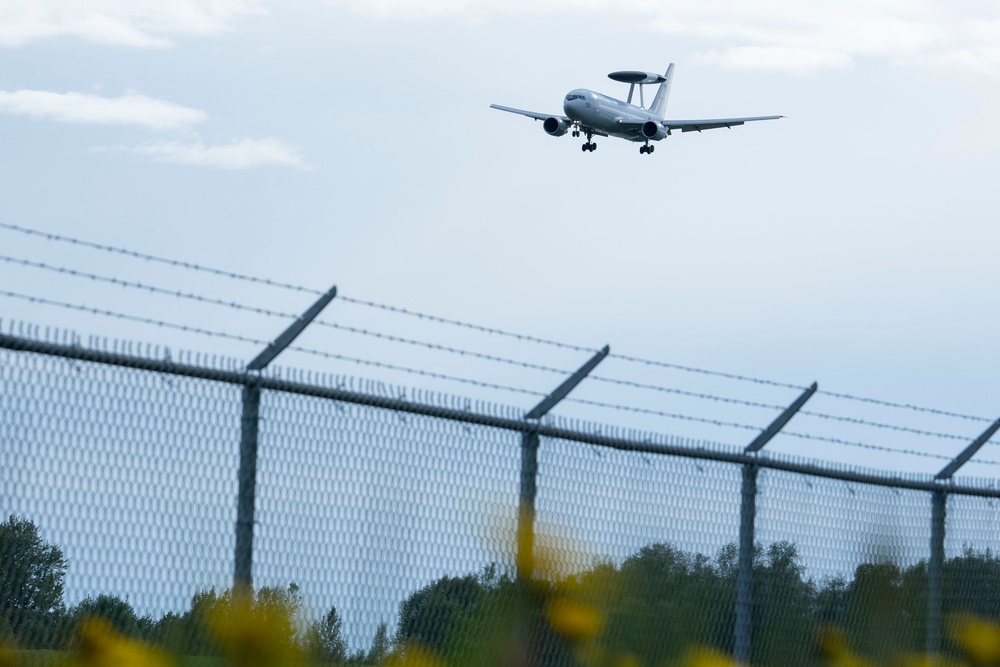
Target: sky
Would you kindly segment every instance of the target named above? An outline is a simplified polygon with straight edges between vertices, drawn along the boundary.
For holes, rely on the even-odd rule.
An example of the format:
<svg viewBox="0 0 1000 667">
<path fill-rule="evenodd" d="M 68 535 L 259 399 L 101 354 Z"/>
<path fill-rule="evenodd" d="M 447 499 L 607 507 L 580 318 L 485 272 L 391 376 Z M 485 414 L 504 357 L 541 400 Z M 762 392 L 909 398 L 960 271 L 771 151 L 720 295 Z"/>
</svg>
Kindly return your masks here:
<svg viewBox="0 0 1000 667">
<path fill-rule="evenodd" d="M 767 448 L 779 453 L 885 470 L 933 474 L 997 417 L 997 272 L 996 174 L 1000 172 L 1000 8 L 988 1 L 840 2 L 473 0 L 209 0 L 201 2 L 8 0 L 0 6 L 0 219 L 0 318 L 5 332 L 12 323 L 66 328 L 82 336 L 139 341 L 250 361 L 262 343 L 222 339 L 29 301 L 9 292 L 268 341 L 288 324 L 285 320 L 53 272 L 51 266 L 296 315 L 316 297 L 19 233 L 12 225 L 283 282 L 461 321 L 647 360 L 787 383 L 792 389 L 610 358 L 594 373 L 659 389 L 586 381 L 573 396 L 642 409 L 639 413 L 564 402 L 555 414 L 742 447 L 813 380 L 821 390 L 975 416 L 977 421 L 818 395 L 807 406 L 830 417 L 798 416 L 787 429 L 829 440 L 782 436 Z M 624 97 L 628 91 L 605 75 L 621 68 L 663 72 L 676 63 L 667 115 L 678 119 L 783 114 L 782 120 L 670 137 L 649 157 L 627 142 L 598 138 L 599 151 L 583 154 L 572 137 L 546 137 L 538 122 L 489 109 L 491 102 L 558 115 L 565 92 L 582 87 Z M 529 409 L 561 376 L 314 325 L 300 340 L 301 347 L 536 392 L 515 392 L 288 351 L 279 360 L 288 367 L 380 380 Z M 323 317 L 341 325 L 572 371 L 591 355 L 335 300 Z M 767 404 L 765 408 L 687 397 L 663 388 Z M 996 465 L 968 464 L 962 473 L 996 478 Z M 875 421 L 911 431 L 851 424 L 843 419 Z M 893 454 L 857 444 L 919 452 L 922 456 Z M 1000 459 L 992 443 L 976 459 Z"/>
<path fill-rule="evenodd" d="M 889 411 L 876 419 L 973 439 L 994 417 L 995 250 L 999 236 L 992 218 L 1000 133 L 991 115 L 1000 94 L 1000 10 L 986 2 L 844 3 L 623 2 L 274 2 L 243 0 L 164 3 L 104 2 L 7 2 L 0 11 L 0 173 L 6 186 L 0 214 L 5 223 L 323 290 L 335 284 L 343 295 L 595 349 L 610 343 L 615 353 L 840 392 L 982 417 L 927 426 L 925 414 Z M 490 102 L 558 114 L 565 91 L 581 86 L 624 96 L 626 89 L 604 77 L 614 69 L 664 70 L 670 61 L 678 64 L 667 115 L 680 118 L 783 114 L 783 120 L 670 137 L 654 156 L 640 156 L 633 144 L 604 138 L 595 154 L 582 154 L 571 137 L 548 138 L 537 122 L 488 109 Z M 270 340 L 284 324 L 233 319 L 237 314 L 118 288 L 107 295 L 95 283 L 9 262 L 0 264 L 5 283 L 28 294 Z M 6 230 L 0 237 L 8 256 L 191 292 L 208 285 L 205 276 L 96 253 Z M 254 344 L 235 345 L 7 298 L 0 298 L 5 319 L 253 358 Z M 522 350 L 503 337 L 466 339 L 447 326 L 426 332 L 434 341 L 573 370 L 588 356 L 545 348 Z M 780 446 L 790 454 L 935 473 L 938 460 L 882 459 L 871 453 L 793 440 Z M 290 313 L 303 311 L 313 298 L 244 284 L 213 284 L 208 296 Z M 374 339 L 326 339 L 315 347 L 392 362 Z M 641 423 L 651 429 L 736 444 L 747 436 L 671 422 Z M 796 391 L 760 396 L 752 383 L 718 390 L 775 405 L 792 402 Z M 961 441 L 883 441 L 884 445 L 953 455 Z M 342 324 L 366 329 L 370 315 L 336 304 Z M 506 368 L 475 368 L 472 377 L 495 384 L 511 379 Z M 700 391 L 699 377 L 654 377 L 648 381 Z M 825 411 L 867 419 L 865 404 L 833 404 Z M 423 330 L 406 318 L 383 324 L 391 335 Z M 427 370 L 464 370 L 468 360 L 433 360 Z M 486 396 L 529 409 L 532 400 L 499 392 Z M 349 376 L 379 373 L 347 363 L 330 367 Z M 544 394 L 558 378 L 530 379 L 530 389 Z M 389 374 L 397 384 L 422 386 L 426 378 Z M 640 371 L 626 367 L 618 375 L 646 382 Z M 750 419 L 763 428 L 775 412 Z M 680 408 L 654 396 L 657 409 Z M 287 363 L 314 368 L 317 359 Z"/>
</svg>

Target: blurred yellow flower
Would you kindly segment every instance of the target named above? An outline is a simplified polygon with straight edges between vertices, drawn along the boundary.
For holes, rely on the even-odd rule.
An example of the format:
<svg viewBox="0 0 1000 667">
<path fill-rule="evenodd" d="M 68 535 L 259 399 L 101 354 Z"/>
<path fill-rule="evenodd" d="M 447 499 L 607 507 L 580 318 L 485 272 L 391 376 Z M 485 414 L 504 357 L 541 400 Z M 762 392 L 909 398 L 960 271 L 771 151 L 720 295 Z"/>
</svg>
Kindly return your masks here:
<svg viewBox="0 0 1000 667">
<path fill-rule="evenodd" d="M 687 650 L 681 662 L 682 667 L 740 667 L 742 663 L 739 663 L 730 656 L 715 649 L 704 647 L 694 647 Z"/>
<path fill-rule="evenodd" d="M 231 663 L 238 666 L 251 665 L 263 667 L 279 667 L 304 663 L 303 650 L 293 641 L 292 632 L 294 621 L 282 607 L 261 602 L 254 602 L 250 594 L 237 591 L 230 600 L 221 600 L 208 612 L 207 626 Z"/>
<path fill-rule="evenodd" d="M 170 657 L 140 642 L 120 636 L 105 619 L 92 618 L 83 621 L 77 630 L 78 644 L 69 663 L 78 667 L 173 667 L 175 663 Z"/>
<path fill-rule="evenodd" d="M 555 597 L 546 603 L 545 612 L 546 618 L 550 626 L 561 635 L 572 642 L 583 642 L 595 638 L 601 631 L 603 627 L 603 619 L 599 610 L 583 602 L 565 597 Z"/>
<path fill-rule="evenodd" d="M 974 661 L 980 665 L 1000 665 L 1000 623 L 980 618 L 970 614 L 959 614 L 950 619 L 948 625 L 949 634 L 954 642 Z"/>
<path fill-rule="evenodd" d="M 827 664 L 833 667 L 872 667 L 871 663 L 854 655 L 848 647 L 846 635 L 841 628 L 830 625 L 826 625 L 819 628 L 816 634 L 815 643 L 820 652 L 827 660 Z"/>
<path fill-rule="evenodd" d="M 15 648 L 0 643 L 0 667 L 19 667 L 22 662 L 20 655 L 13 649 Z"/>
</svg>

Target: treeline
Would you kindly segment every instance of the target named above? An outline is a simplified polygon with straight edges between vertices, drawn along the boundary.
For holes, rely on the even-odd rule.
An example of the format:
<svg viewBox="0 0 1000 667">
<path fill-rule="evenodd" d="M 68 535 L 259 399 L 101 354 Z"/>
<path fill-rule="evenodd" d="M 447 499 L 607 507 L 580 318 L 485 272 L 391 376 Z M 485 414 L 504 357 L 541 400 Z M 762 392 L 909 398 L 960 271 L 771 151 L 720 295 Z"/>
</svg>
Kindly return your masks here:
<svg viewBox="0 0 1000 667">
<path fill-rule="evenodd" d="M 351 651 L 344 639 L 340 614 L 333 606 L 318 620 L 301 624 L 302 601 L 298 586 L 255 590 L 251 605 L 269 615 L 266 626 L 320 662 L 335 664 L 381 664 L 394 653 L 417 644 L 457 664 L 484 664 L 512 649 L 511 641 L 532 654 L 534 664 L 569 665 L 579 660 L 571 635 L 592 633 L 591 650 L 632 657 L 644 665 L 669 663 L 694 644 L 730 652 L 734 637 L 737 549 L 732 543 L 710 558 L 661 543 L 644 547 L 621 563 L 599 562 L 581 573 L 544 579 L 523 587 L 493 565 L 463 577 L 444 577 L 411 594 L 400 605 L 396 628 L 381 624 L 368 647 Z M 839 578 L 818 582 L 808 577 L 794 544 L 779 542 L 757 550 L 754 560 L 753 665 L 779 665 L 819 663 L 813 647 L 816 628 L 830 624 L 843 628 L 857 652 L 875 658 L 924 650 L 927 616 L 927 562 L 904 567 L 889 562 L 860 564 L 850 580 Z M 31 521 L 11 516 L 0 528 L 0 642 L 7 641 L 26 649 L 61 649 L 70 645 L 79 621 L 93 616 L 107 619 L 118 633 L 157 645 L 176 655 L 218 655 L 218 643 L 207 621 L 212 612 L 233 604 L 232 591 L 197 592 L 185 613 L 168 613 L 157 619 L 138 615 L 125 599 L 102 594 L 66 608 L 63 598 L 63 579 L 68 565 L 59 548 L 43 541 Z M 1000 620 L 1000 557 L 970 549 L 944 563 L 944 613 L 965 611 Z M 557 604 L 569 605 L 567 614 L 552 616 Z"/>
<path fill-rule="evenodd" d="M 815 650 L 817 630 L 832 626 L 842 629 L 855 651 L 878 660 L 889 660 L 901 654 L 920 654 L 926 649 L 928 576 L 926 560 L 905 568 L 889 562 L 859 564 L 850 580 L 834 578 L 818 582 L 808 577 L 794 543 L 780 542 L 756 549 L 753 568 L 752 665 L 793 665 L 824 664 Z M 572 596 L 599 612 L 601 620 L 600 649 L 608 654 L 634 656 L 643 665 L 671 664 L 693 645 L 711 647 L 730 654 L 734 641 L 737 564 L 737 545 L 727 545 L 713 557 L 685 552 L 666 543 L 645 546 L 622 563 L 598 562 L 587 571 L 542 584 L 541 605 L 557 596 Z M 446 656 L 491 644 L 481 633 L 511 613 L 536 619 L 535 637 L 541 652 L 554 658 L 542 664 L 572 664 L 556 658 L 566 652 L 556 633 L 548 632 L 537 611 L 518 604 L 518 589 L 513 581 L 488 567 L 483 573 L 459 578 L 445 577 L 412 594 L 401 606 L 395 645 L 415 640 Z M 1000 619 L 1000 559 L 988 550 L 977 552 L 967 547 L 961 556 L 945 560 L 943 602 L 944 618 L 963 611 L 988 619 Z"/>
</svg>

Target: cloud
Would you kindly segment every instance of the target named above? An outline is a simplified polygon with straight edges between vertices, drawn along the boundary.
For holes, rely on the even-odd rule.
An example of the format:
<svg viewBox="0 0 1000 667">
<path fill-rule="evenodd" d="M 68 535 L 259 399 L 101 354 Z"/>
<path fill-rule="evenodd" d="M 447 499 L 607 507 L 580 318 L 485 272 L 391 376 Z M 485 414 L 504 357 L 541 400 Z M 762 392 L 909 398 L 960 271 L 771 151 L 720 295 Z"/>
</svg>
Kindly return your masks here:
<svg viewBox="0 0 1000 667">
<path fill-rule="evenodd" d="M 1000 4 L 975 0 L 843 0 L 821 3 L 798 0 L 765 0 L 757 3 L 732 0 L 562 0 L 326 0 L 360 13 L 386 19 L 450 18 L 478 23 L 495 16 L 548 15 L 599 13 L 664 34 L 695 37 L 709 43 L 709 50 L 702 54 L 703 61 L 734 69 L 753 69 L 802 74 L 847 67 L 863 58 L 876 58 L 895 63 L 952 65 L 979 71 L 1000 72 Z"/>
<path fill-rule="evenodd" d="M 818 71 L 844 69 L 852 66 L 854 62 L 849 54 L 842 52 L 798 48 L 746 46 L 728 49 L 722 52 L 711 51 L 697 58 L 702 62 L 718 65 L 726 69 L 737 70 L 765 70 L 783 72 L 796 75 L 810 74 Z"/>
<path fill-rule="evenodd" d="M 171 46 L 174 38 L 185 36 L 209 36 L 228 30 L 237 19 L 246 15 L 265 14 L 262 0 L 4 0 L 0 5 L 0 47 L 20 47 L 39 40 L 69 37 L 102 44 L 139 48 L 163 48 Z"/>
<path fill-rule="evenodd" d="M 155 161 L 228 170 L 242 170 L 264 166 L 290 167 L 302 170 L 308 170 L 313 168 L 302 158 L 299 148 L 291 146 L 276 138 L 235 140 L 225 145 L 206 145 L 202 143 L 155 142 L 133 147 L 104 149 L 98 149 L 104 151 L 120 150 L 148 157 Z"/>
<path fill-rule="evenodd" d="M 133 93 L 128 93 L 119 97 L 106 97 L 76 92 L 61 93 L 33 90 L 21 90 L 12 92 L 0 91 L 0 113 L 41 118 L 66 123 L 117 125 L 136 125 L 156 130 L 172 130 L 183 129 L 206 120 L 207 115 L 204 111 Z"/>
</svg>

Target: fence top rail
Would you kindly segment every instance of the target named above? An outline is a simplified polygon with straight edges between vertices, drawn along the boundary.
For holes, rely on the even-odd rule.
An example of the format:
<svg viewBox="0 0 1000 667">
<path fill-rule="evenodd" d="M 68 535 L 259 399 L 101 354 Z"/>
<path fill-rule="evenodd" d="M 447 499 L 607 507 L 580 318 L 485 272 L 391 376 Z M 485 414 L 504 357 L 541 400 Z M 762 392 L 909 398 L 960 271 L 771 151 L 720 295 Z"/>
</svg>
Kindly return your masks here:
<svg viewBox="0 0 1000 667">
<path fill-rule="evenodd" d="M 261 389 L 331 400 L 522 433 L 531 432 L 542 436 L 623 451 L 697 459 L 744 465 L 829 479 L 903 489 L 1000 499 L 1000 488 L 936 481 L 930 476 L 904 476 L 881 472 L 830 466 L 774 455 L 747 454 L 739 449 L 728 450 L 712 448 L 708 442 L 689 441 L 685 444 L 668 443 L 663 436 L 634 433 L 623 435 L 588 432 L 555 423 L 546 423 L 444 406 L 341 388 L 311 384 L 238 370 L 227 370 L 87 348 L 79 346 L 35 340 L 0 333 L 0 349 L 15 351 L 243 386 L 258 385 Z"/>
</svg>

